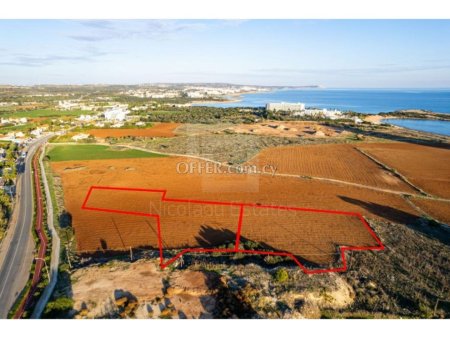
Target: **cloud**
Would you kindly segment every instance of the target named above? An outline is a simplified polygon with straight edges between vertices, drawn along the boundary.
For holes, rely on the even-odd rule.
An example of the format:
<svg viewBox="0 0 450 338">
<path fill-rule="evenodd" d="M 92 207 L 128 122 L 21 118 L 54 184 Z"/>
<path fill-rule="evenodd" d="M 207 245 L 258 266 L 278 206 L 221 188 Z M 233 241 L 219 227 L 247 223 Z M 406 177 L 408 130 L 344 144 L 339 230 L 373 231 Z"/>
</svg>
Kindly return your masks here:
<svg viewBox="0 0 450 338">
<path fill-rule="evenodd" d="M 41 67 L 51 65 L 56 63 L 65 62 L 70 62 L 74 63 L 79 62 L 90 62 L 95 61 L 102 56 L 107 55 L 107 53 L 100 52 L 94 49 L 87 49 L 84 54 L 74 55 L 53 54 L 39 55 L 35 55 L 23 53 L 18 53 L 14 54 L 8 59 L 4 61 L 0 61 L 0 65 L 16 66 L 33 67 Z"/>
<path fill-rule="evenodd" d="M 350 68 L 326 68 L 314 69 L 306 68 L 302 69 L 296 68 L 273 68 L 255 69 L 251 71 L 255 73 L 271 75 L 282 74 L 291 74 L 295 75 L 304 74 L 323 74 L 346 75 L 363 75 L 385 73 L 403 73 L 419 71 L 441 70 L 450 69 L 450 64 L 406 65 L 408 66 L 393 64 L 383 64 L 372 67 Z"/>
<path fill-rule="evenodd" d="M 251 20 L 245 19 L 223 19 L 225 20 L 220 20 L 217 22 L 221 25 L 225 27 L 238 27 L 247 22 Z"/>
<path fill-rule="evenodd" d="M 78 22 L 83 26 L 85 31 L 83 33 L 70 35 L 69 38 L 80 41 L 89 42 L 94 42 L 115 39 L 158 39 L 170 37 L 180 32 L 187 31 L 202 30 L 207 26 L 206 22 L 183 21 L 171 20 L 87 20 Z"/>
</svg>

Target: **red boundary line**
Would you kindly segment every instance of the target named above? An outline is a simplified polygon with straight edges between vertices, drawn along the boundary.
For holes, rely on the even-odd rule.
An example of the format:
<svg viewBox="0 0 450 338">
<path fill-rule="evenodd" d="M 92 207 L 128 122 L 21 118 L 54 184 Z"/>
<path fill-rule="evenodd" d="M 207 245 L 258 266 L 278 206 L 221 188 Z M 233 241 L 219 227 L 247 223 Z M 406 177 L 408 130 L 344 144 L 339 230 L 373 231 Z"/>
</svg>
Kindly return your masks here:
<svg viewBox="0 0 450 338">
<path fill-rule="evenodd" d="M 352 212 L 296 207 L 254 204 L 250 203 L 224 202 L 183 199 L 166 198 L 167 190 L 159 189 L 130 188 L 102 186 L 91 186 L 82 205 L 81 209 L 88 210 L 123 214 L 139 216 L 154 217 L 157 221 L 158 242 L 160 261 L 160 267 L 164 269 L 186 253 L 211 253 L 215 252 L 220 253 L 240 253 L 266 255 L 282 256 L 291 258 L 306 274 L 315 274 L 329 272 L 342 272 L 347 270 L 347 261 L 345 255 L 345 251 L 362 250 L 383 250 L 386 248 L 360 213 Z M 377 243 L 377 246 L 341 246 L 339 249 L 342 262 L 342 266 L 340 267 L 325 269 L 307 269 L 292 253 L 286 252 L 247 250 L 239 249 L 241 233 L 245 207 L 264 208 L 297 211 L 324 213 L 354 216 L 358 218 L 366 228 Z M 127 191 L 150 192 L 157 192 L 162 194 L 161 201 L 176 203 L 187 203 L 213 205 L 223 205 L 240 207 L 237 232 L 234 249 L 220 249 L 188 248 L 184 249 L 168 260 L 164 261 L 162 238 L 162 232 L 160 220 L 160 216 L 156 214 L 128 211 L 123 210 L 91 207 L 86 205 L 91 195 L 93 190 L 106 190 Z"/>
</svg>

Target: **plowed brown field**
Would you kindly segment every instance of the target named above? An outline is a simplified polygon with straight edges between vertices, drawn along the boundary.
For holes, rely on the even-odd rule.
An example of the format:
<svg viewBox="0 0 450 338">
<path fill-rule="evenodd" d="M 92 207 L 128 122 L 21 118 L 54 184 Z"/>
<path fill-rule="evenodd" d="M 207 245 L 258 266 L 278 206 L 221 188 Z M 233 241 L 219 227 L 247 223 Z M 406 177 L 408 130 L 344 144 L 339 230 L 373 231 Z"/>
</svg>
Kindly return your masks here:
<svg viewBox="0 0 450 338">
<path fill-rule="evenodd" d="M 363 154 L 356 150 L 354 145 L 346 144 L 330 144 L 326 145 L 316 145 L 294 146 L 277 147 L 265 149 L 253 159 L 249 161 L 249 165 L 255 165 L 262 170 L 267 165 L 272 165 L 277 169 L 277 173 L 327 178 L 340 180 L 375 187 L 399 191 L 409 192 L 413 191 L 411 187 L 380 166 Z"/>
<path fill-rule="evenodd" d="M 450 225 L 450 202 L 434 200 L 419 198 L 415 198 L 411 201 L 429 215 L 437 220 L 445 223 Z"/>
<path fill-rule="evenodd" d="M 358 217 L 351 215 L 320 213 L 310 211 L 288 210 L 255 206 L 244 206 L 242 216 L 243 220 L 240 239 L 241 243 L 248 240 L 256 241 L 263 247 L 271 251 L 288 252 L 309 261 L 316 263 L 328 263 L 336 258 L 336 245 L 355 246 L 377 246 L 377 243 L 361 222 Z M 90 208 L 97 208 L 121 211 L 159 215 L 161 224 L 162 248 L 167 249 L 190 248 L 210 248 L 225 244 L 236 244 L 240 214 L 240 206 L 230 205 L 203 204 L 199 202 L 179 201 L 175 202 L 164 200 L 162 192 L 135 191 L 125 191 L 94 189 L 90 194 L 86 206 Z"/>
<path fill-rule="evenodd" d="M 244 214 L 241 233 L 241 241 L 248 239 L 258 242 L 264 247 L 273 251 L 280 251 L 289 252 L 304 260 L 318 264 L 328 264 L 336 260 L 337 255 L 336 246 L 377 246 L 376 242 L 358 218 L 354 216 L 321 213 L 302 211 L 296 211 L 277 209 L 268 209 L 258 208 L 254 209 L 246 208 Z"/>
<path fill-rule="evenodd" d="M 370 217 L 380 217 L 396 222 L 409 222 L 417 217 L 417 212 L 399 196 L 356 187 L 349 187 L 315 181 L 301 180 L 295 178 L 223 173 L 219 174 L 205 173 L 179 174 L 176 169 L 179 162 L 201 164 L 205 162 L 192 159 L 170 157 L 164 158 L 54 162 L 51 168 L 62 177 L 66 210 L 71 213 L 79 251 L 93 251 L 105 249 L 121 250 L 141 246 L 157 247 L 154 222 L 150 218 L 138 216 L 127 216 L 80 209 L 91 185 L 160 189 L 167 190 L 167 198 L 190 199 L 213 201 L 257 203 L 268 205 L 290 206 L 358 212 Z M 374 244 L 363 230 L 363 225 L 337 217 L 329 218 L 320 214 L 283 217 L 281 222 L 269 214 L 267 218 L 256 216 L 244 220 L 243 235 L 246 239 L 263 241 L 268 247 L 281 251 L 285 250 L 317 263 L 331 262 L 336 253 L 336 245 L 361 245 Z M 229 240 L 236 232 L 237 211 L 235 207 L 220 207 L 219 211 L 196 206 L 185 210 L 161 210 L 161 219 L 164 247 L 175 248 L 214 246 Z M 105 207 L 132 210 L 150 211 L 154 202 L 143 199 L 137 194 L 126 196 L 119 194 L 106 193 L 95 196 L 94 202 Z M 292 239 L 302 237 L 303 242 Z"/>
<path fill-rule="evenodd" d="M 180 125 L 176 123 L 160 123 L 148 128 L 138 128 L 122 129 L 116 128 L 106 129 L 94 129 L 88 130 L 88 133 L 93 136 L 98 138 L 115 137 L 125 137 L 129 136 L 144 137 L 174 137 L 175 135 L 174 130 Z"/>
<path fill-rule="evenodd" d="M 450 198 L 450 149 L 419 145 L 410 143 L 385 143 L 363 144 L 357 146 L 369 153 L 378 160 L 402 174 L 411 182 L 427 192 L 441 197 Z"/>
<path fill-rule="evenodd" d="M 95 189 L 88 199 L 88 206 L 97 208 L 121 210 L 122 211 L 155 214 L 160 216 L 163 247 L 169 249 L 200 247 L 214 247 L 229 242 L 235 241 L 239 216 L 239 207 L 226 205 L 209 205 L 194 203 L 166 203 L 162 201 L 162 193 L 154 192 L 142 192 L 99 190 Z M 133 219 L 134 215 L 130 215 L 128 219 Z M 84 212 L 89 214 L 89 210 Z"/>
</svg>

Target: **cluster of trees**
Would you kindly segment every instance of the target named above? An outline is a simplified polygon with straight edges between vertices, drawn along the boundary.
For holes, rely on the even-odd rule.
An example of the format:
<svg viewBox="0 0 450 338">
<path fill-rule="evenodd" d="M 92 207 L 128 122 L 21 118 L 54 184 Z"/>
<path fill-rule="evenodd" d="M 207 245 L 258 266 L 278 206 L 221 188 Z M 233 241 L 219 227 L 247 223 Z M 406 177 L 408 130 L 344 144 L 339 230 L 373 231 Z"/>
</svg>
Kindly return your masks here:
<svg viewBox="0 0 450 338">
<path fill-rule="evenodd" d="M 5 185 L 9 185 L 13 183 L 17 174 L 16 169 L 16 165 L 15 160 L 17 156 L 17 145 L 11 141 L 9 144 L 3 146 L 2 148 L 5 149 L 5 160 L 0 163 L 2 173 L 2 177 L 4 181 Z M 10 196 L 6 193 L 4 189 L 0 189 L 0 238 L 2 237 L 7 225 L 10 216 L 11 210 L 11 200 Z"/>
<path fill-rule="evenodd" d="M 3 239 L 2 238 L 7 226 L 9 217 L 11 204 L 10 199 L 4 191 L 5 190 L 0 190 L 0 239 Z"/>
<path fill-rule="evenodd" d="M 255 122 L 260 118 L 265 116 L 265 109 L 259 108 L 223 108 L 199 106 L 193 106 L 189 107 L 171 107 L 170 110 L 148 110 L 147 121 L 156 122 L 166 122 L 189 123 L 201 123 L 210 124 L 222 122 L 235 123 L 251 123 Z"/>
<path fill-rule="evenodd" d="M 0 168 L 2 173 L 2 177 L 6 185 L 12 184 L 15 179 L 17 174 L 16 167 L 16 161 L 18 150 L 17 144 L 10 142 L 7 146 L 2 149 L 5 149 L 5 154 L 4 161 L 0 161 Z"/>
<path fill-rule="evenodd" d="M 154 122 L 166 122 L 189 123 L 203 123 L 210 124 L 223 122 L 227 123 L 254 123 L 261 119 L 265 119 L 285 121 L 307 120 L 314 121 L 330 121 L 326 118 L 322 118 L 305 116 L 293 116 L 289 113 L 268 111 L 262 107 L 236 107 L 224 108 L 201 106 L 191 106 L 189 107 L 167 107 L 167 109 L 151 109 L 145 112 L 146 116 L 143 119 Z M 353 122 L 349 119 L 344 119 L 340 121 L 335 122 Z M 351 116 L 359 116 L 356 112 Z"/>
</svg>

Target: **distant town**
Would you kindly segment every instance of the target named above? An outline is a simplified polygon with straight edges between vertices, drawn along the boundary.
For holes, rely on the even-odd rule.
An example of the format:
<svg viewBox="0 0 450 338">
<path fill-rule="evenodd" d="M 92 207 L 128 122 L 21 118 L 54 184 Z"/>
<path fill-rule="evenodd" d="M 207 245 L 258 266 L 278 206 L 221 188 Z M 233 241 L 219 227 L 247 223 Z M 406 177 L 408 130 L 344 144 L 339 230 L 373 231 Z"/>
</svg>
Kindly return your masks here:
<svg viewBox="0 0 450 338">
<path fill-rule="evenodd" d="M 146 120 L 141 114 L 168 110 L 188 108 L 203 102 L 223 102 L 239 100 L 241 94 L 265 92 L 280 88 L 262 86 L 207 84 L 158 84 L 154 85 L 122 86 L 36 86 L 28 87 L 0 86 L 0 113 L 3 112 L 0 122 L 0 141 L 10 141 L 20 144 L 25 143 L 32 138 L 40 137 L 47 132 L 53 131 L 60 135 L 65 133 L 69 130 L 92 127 L 101 128 L 146 127 Z M 307 103 L 267 102 L 265 111 L 297 117 L 307 117 L 315 119 L 329 119 L 333 120 L 345 118 L 345 114 L 340 111 L 307 107 Z M 84 133 L 78 133 L 72 136 L 72 140 L 77 141 L 88 139 L 90 134 Z M 350 117 L 356 123 L 363 122 L 360 118 L 354 116 Z"/>
</svg>

